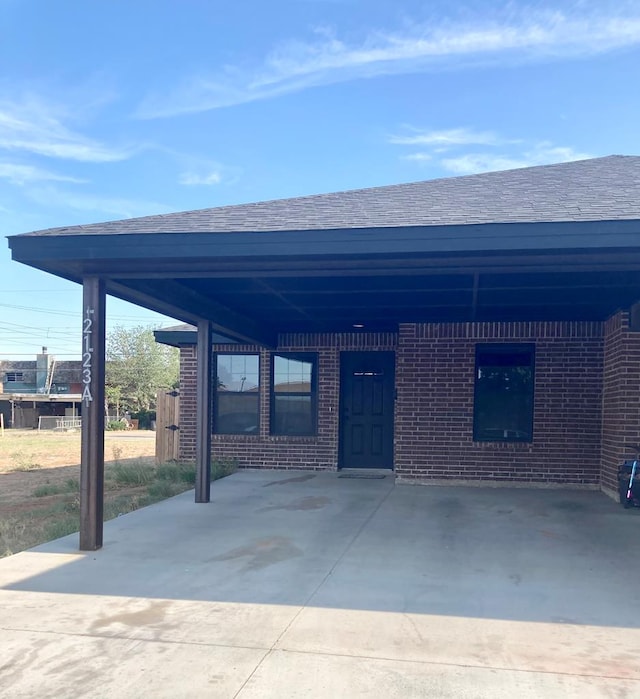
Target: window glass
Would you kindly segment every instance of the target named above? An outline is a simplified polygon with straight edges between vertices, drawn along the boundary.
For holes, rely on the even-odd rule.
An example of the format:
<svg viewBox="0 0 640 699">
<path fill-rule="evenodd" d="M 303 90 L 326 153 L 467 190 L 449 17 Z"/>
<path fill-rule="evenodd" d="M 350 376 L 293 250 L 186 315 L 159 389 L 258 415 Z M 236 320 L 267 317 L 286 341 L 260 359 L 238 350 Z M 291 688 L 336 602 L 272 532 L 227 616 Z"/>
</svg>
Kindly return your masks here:
<svg viewBox="0 0 640 699">
<path fill-rule="evenodd" d="M 218 390 L 240 392 L 257 391 L 259 384 L 259 359 L 258 355 L 221 355 L 217 355 L 217 366 Z"/>
<path fill-rule="evenodd" d="M 311 361 L 303 361 L 278 355 L 274 355 L 274 373 L 273 388 L 274 392 L 292 393 L 296 392 L 311 393 L 311 382 L 313 365 Z"/>
<path fill-rule="evenodd" d="M 474 440 L 479 441 L 531 441 L 533 436 L 534 356 L 533 346 L 493 345 L 478 345 L 476 352 L 476 364 L 474 418 Z"/>
<path fill-rule="evenodd" d="M 272 380 L 270 429 L 273 435 L 310 435 L 316 433 L 316 409 L 317 403 L 316 376 L 317 354 L 292 354 L 276 354 L 272 356 Z"/>
<path fill-rule="evenodd" d="M 305 395 L 277 394 L 274 398 L 274 405 L 272 427 L 272 434 L 295 435 L 308 435 L 314 432 L 313 424 L 312 401 L 311 395 Z"/>
<path fill-rule="evenodd" d="M 224 434 L 254 434 L 258 432 L 259 422 L 258 407 L 259 409 L 258 395 L 249 393 L 236 393 L 220 392 L 218 395 L 216 417 L 216 432 Z"/>
<path fill-rule="evenodd" d="M 216 391 L 214 405 L 214 432 L 220 434 L 257 434 L 259 430 L 259 356 L 255 354 L 217 354 L 216 359 Z"/>
</svg>

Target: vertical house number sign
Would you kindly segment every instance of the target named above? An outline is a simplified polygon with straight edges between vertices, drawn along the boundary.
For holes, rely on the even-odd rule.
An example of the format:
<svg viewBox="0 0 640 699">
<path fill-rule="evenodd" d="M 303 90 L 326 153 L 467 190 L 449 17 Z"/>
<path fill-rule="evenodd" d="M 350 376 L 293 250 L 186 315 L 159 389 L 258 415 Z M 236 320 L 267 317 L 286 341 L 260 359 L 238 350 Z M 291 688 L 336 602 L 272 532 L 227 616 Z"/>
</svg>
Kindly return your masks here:
<svg viewBox="0 0 640 699">
<path fill-rule="evenodd" d="M 94 351 L 92 341 L 92 330 L 94 311 L 92 307 L 86 307 L 85 314 L 83 319 L 82 346 L 83 350 L 82 359 L 82 379 L 83 387 L 81 401 L 88 407 L 93 400 L 91 392 L 92 368 L 92 356 Z"/>
</svg>

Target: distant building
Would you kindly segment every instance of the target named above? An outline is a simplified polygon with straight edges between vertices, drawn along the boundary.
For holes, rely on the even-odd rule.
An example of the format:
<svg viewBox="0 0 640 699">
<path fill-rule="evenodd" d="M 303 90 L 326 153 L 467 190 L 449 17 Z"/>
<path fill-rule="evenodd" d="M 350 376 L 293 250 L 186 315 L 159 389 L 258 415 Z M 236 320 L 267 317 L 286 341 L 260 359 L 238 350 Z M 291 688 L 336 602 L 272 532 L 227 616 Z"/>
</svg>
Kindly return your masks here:
<svg viewBox="0 0 640 699">
<path fill-rule="evenodd" d="M 37 428 L 41 417 L 72 417 L 79 414 L 82 385 L 82 370 L 80 361 L 58 361 L 43 348 L 33 361 L 11 360 L 0 360 L 0 412 L 3 416 L 5 427 L 28 428 Z"/>
</svg>

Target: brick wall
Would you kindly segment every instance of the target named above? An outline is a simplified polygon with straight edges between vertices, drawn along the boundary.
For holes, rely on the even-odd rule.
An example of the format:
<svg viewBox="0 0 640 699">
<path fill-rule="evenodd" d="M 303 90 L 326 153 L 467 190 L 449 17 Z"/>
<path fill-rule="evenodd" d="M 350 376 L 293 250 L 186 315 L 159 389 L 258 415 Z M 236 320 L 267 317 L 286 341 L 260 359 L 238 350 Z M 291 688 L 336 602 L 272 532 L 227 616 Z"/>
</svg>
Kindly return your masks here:
<svg viewBox="0 0 640 699">
<path fill-rule="evenodd" d="M 396 349 L 395 470 L 401 480 L 431 480 L 452 479 L 558 483 L 614 486 L 615 473 L 624 453 L 619 444 L 640 440 L 640 333 L 629 332 L 627 315 L 622 313 L 604 323 L 586 322 L 402 324 L 399 333 L 292 334 L 279 337 L 279 350 L 319 352 L 318 435 L 313 437 L 279 437 L 269 435 L 269 391 L 261 391 L 260 433 L 256 435 L 213 435 L 212 449 L 213 457 L 235 457 L 242 467 L 336 469 L 338 461 L 339 357 L 341 350 Z M 473 442 L 473 411 L 475 347 L 478 342 L 535 343 L 534 442 L 528 443 Z M 196 347 L 181 348 L 181 411 L 180 424 L 181 458 L 195 458 L 195 421 Z M 261 381 L 264 388 L 269 383 L 269 352 L 251 345 L 216 346 L 223 352 L 258 352 L 261 356 Z"/>
<path fill-rule="evenodd" d="M 534 323 L 401 324 L 397 357 L 397 388 L 395 466 L 398 477 L 404 479 L 448 479 L 597 484 L 599 479 L 602 355 L 602 323 Z M 475 347 L 478 342 L 535 342 L 534 438 L 532 443 L 473 442 L 473 416 Z"/>
<path fill-rule="evenodd" d="M 339 356 L 341 351 L 375 349 L 385 350 L 394 349 L 397 343 L 397 333 L 321 333 L 317 334 L 286 334 L 279 337 L 279 351 L 318 352 L 318 388 L 317 435 L 310 437 L 270 436 L 269 408 L 270 352 L 252 345 L 215 345 L 218 352 L 254 352 L 260 354 L 261 389 L 260 408 L 260 429 L 258 435 L 212 435 L 212 458 L 234 457 L 241 467 L 252 467 L 327 470 L 336 469 L 338 464 Z M 180 457 L 186 459 L 195 459 L 195 400 L 196 378 L 195 347 L 181 348 L 180 405 Z"/>
<path fill-rule="evenodd" d="M 608 320 L 604 325 L 603 411 L 602 428 L 602 450 L 601 481 L 603 489 L 617 492 L 617 472 L 619 464 L 625 459 L 633 456 L 633 452 L 624 447 L 630 444 L 640 444 L 640 333 L 629 331 L 629 313 L 620 312 Z"/>
<path fill-rule="evenodd" d="M 196 439 L 196 397 L 197 375 L 197 353 L 195 345 L 180 346 L 180 368 L 179 381 L 180 391 L 179 414 L 179 459 L 187 461 L 195 461 Z"/>
</svg>

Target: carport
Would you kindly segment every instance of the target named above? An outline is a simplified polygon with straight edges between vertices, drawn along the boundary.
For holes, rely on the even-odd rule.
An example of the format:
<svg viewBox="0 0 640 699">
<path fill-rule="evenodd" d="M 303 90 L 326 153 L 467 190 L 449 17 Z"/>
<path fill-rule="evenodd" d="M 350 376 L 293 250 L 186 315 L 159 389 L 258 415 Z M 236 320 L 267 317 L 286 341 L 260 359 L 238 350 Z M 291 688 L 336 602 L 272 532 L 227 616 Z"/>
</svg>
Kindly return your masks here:
<svg viewBox="0 0 640 699">
<path fill-rule="evenodd" d="M 99 554 L 77 552 L 73 536 L 0 560 L 1 634 L 0 695 L 16 697 L 236 697 L 240 699 L 294 697 L 485 697 L 495 699 L 634 697 L 640 694 L 639 565 L 638 511 L 625 511 L 601 493 L 545 489 L 442 487 L 411 487 L 396 484 L 393 478 L 350 479 L 333 472 L 284 472 L 245 470 L 212 484 L 210 507 L 194 507 L 188 493 L 106 522 L 104 550 Z"/>
<path fill-rule="evenodd" d="M 80 549 L 93 550 L 102 547 L 105 298 L 107 293 L 197 326 L 197 371 L 195 413 L 196 502 L 209 502 L 212 437 L 212 335 L 214 331 L 252 347 L 274 348 L 296 344 L 289 338 L 349 336 L 354 347 L 364 336 L 370 349 L 390 350 L 399 330 L 418 340 L 437 336 L 446 323 L 452 338 L 469 336 L 469 326 L 485 340 L 525 340 L 586 337 L 594 352 L 583 360 L 593 367 L 593 392 L 579 399 L 589 406 L 602 403 L 600 390 L 613 395 L 610 412 L 579 427 L 588 440 L 596 433 L 600 417 L 608 426 L 607 477 L 624 452 L 620 442 L 639 441 L 638 405 L 631 400 L 619 405 L 617 387 L 601 384 L 602 347 L 620 330 L 627 344 L 614 357 L 625 365 L 625 381 L 640 382 L 632 334 L 637 328 L 635 304 L 640 297 L 640 158 L 615 156 L 587 161 L 420 183 L 38 231 L 9 238 L 13 259 L 84 285 L 82 343 L 84 370 Z M 406 384 L 396 408 L 396 429 L 410 423 L 397 417 L 418 399 Z M 469 411 L 452 404 L 446 414 L 468 431 Z M 594 462 L 584 474 L 572 475 L 574 481 L 596 486 L 598 465 Z M 420 464 L 407 446 L 406 472 L 420 474 Z M 529 480 L 556 477 L 533 467 Z M 607 375 L 619 380 L 621 368 L 617 364 Z M 553 444 L 562 446 L 564 437 L 553 433 Z M 601 443 L 588 445 L 599 458 Z M 524 433 L 514 432 L 517 440 L 531 439 Z M 470 359 L 463 370 L 474 375 Z M 583 371 L 572 358 L 571 370 Z M 572 378 L 571 391 L 581 383 Z M 576 451 L 576 464 L 585 457 Z M 376 375 L 377 369 L 358 375 Z"/>
</svg>

